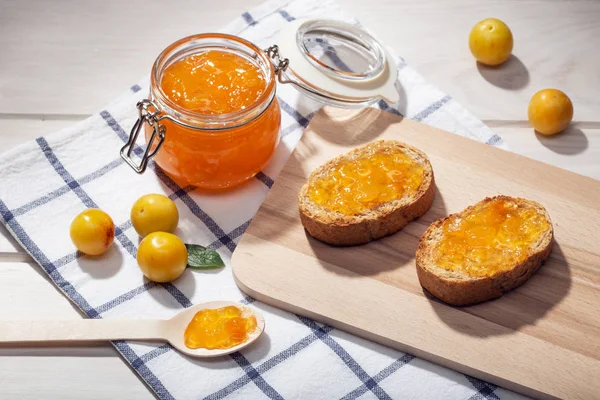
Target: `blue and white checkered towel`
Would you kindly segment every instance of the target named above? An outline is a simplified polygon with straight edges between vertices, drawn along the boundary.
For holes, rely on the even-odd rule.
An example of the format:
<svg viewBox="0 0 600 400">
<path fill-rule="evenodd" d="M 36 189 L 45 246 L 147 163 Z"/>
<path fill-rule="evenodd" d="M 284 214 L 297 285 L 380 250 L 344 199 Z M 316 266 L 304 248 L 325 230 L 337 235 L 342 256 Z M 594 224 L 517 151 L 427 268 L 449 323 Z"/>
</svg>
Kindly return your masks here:
<svg viewBox="0 0 600 400">
<path fill-rule="evenodd" d="M 250 399 L 270 398 L 275 399 L 373 399 L 510 399 L 518 396 L 495 386 L 297 316 L 254 301 L 239 291 L 232 278 L 229 262 L 232 252 L 319 104 L 305 98 L 288 85 L 278 86 L 279 101 L 282 107 L 282 141 L 270 165 L 252 181 L 233 191 L 216 194 L 200 193 L 192 187 L 180 187 L 154 166 L 142 176 L 137 175 L 118 156 L 137 115 L 135 104 L 149 92 L 146 80 L 97 114 L 73 127 L 25 144 L 0 156 L 0 214 L 4 224 L 68 298 L 76 304 L 88 318 L 168 318 L 181 309 L 200 302 L 225 299 L 253 304 L 264 312 L 267 331 L 257 343 L 246 350 L 218 360 L 205 361 L 184 357 L 168 345 L 118 341 L 113 344 L 123 357 L 161 399 L 217 399 L 227 397 Z M 185 241 L 206 245 L 217 250 L 228 265 L 224 270 L 207 272 L 187 271 L 174 283 L 158 284 L 145 280 L 136 264 L 135 257 L 139 240 L 129 220 L 130 207 L 138 197 L 147 193 L 165 193 L 176 202 L 180 212 L 180 235 Z M 503 146 L 502 140 L 451 98 L 427 83 L 402 60 L 398 59 L 399 87 L 404 93 L 403 99 L 393 107 L 381 102 L 377 107 L 450 131 L 497 146 Z M 273 0 L 241 16 L 223 30 L 243 37 L 265 48 L 274 42 L 277 32 L 292 19 L 326 16 L 357 23 L 331 0 L 299 0 L 285 3 L 281 0 Z M 100 208 L 111 214 L 117 226 L 115 244 L 103 257 L 82 257 L 75 252 L 68 235 L 71 218 L 88 207 Z"/>
</svg>

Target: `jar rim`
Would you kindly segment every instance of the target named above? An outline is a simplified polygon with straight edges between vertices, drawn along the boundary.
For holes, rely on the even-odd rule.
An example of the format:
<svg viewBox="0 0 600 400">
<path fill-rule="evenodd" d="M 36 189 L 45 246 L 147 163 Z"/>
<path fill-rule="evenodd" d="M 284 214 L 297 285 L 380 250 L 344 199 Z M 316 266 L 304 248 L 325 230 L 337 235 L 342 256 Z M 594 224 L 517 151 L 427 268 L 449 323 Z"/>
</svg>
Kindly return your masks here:
<svg viewBox="0 0 600 400">
<path fill-rule="evenodd" d="M 152 100 L 157 100 L 161 107 L 161 111 L 171 116 L 176 121 L 182 118 L 192 125 L 200 125 L 194 129 L 207 130 L 207 131 L 229 129 L 250 122 L 262 114 L 272 102 L 275 95 L 276 73 L 273 65 L 265 52 L 253 43 L 240 37 L 228 34 L 218 33 L 204 33 L 185 37 L 174 42 L 164 49 L 157 57 L 152 67 L 150 83 L 150 93 Z M 258 65 L 264 75 L 266 86 L 264 91 L 259 98 L 246 108 L 222 114 L 205 114 L 189 110 L 171 100 L 164 92 L 160 84 L 164 70 L 173 62 L 183 57 L 174 57 L 174 61 L 168 58 L 177 55 L 178 50 L 188 43 L 197 41 L 199 42 L 211 39 L 219 40 L 225 43 L 230 42 L 251 51 L 252 56 L 256 56 L 266 68 L 262 68 Z M 197 54 L 207 45 L 199 43 L 191 48 L 199 52 L 191 52 L 185 55 Z M 231 47 L 229 51 L 241 53 L 240 49 Z M 215 42 L 212 46 L 218 46 Z"/>
</svg>

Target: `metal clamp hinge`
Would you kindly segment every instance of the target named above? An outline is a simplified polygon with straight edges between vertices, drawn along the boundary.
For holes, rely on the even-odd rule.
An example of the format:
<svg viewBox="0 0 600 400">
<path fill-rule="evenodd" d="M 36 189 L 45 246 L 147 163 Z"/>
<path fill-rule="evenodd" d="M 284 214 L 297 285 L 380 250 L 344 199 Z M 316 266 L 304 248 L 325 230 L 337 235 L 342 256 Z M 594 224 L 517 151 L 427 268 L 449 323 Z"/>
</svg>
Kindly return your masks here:
<svg viewBox="0 0 600 400">
<path fill-rule="evenodd" d="M 287 83 L 289 82 L 282 77 L 282 73 L 286 70 L 289 65 L 289 59 L 285 58 L 282 58 L 279 52 L 279 49 L 277 45 L 273 45 L 266 49 L 265 51 L 267 55 L 271 60 L 272 64 L 274 65 L 275 71 L 278 77 L 279 82 L 283 83 Z"/>
<path fill-rule="evenodd" d="M 138 118 L 131 130 L 128 142 L 121 148 L 120 153 L 121 157 L 127 162 L 129 166 L 139 174 L 144 173 L 147 167 L 149 161 L 158 151 L 164 142 L 166 129 L 163 124 L 159 124 L 161 111 L 151 100 L 145 99 L 138 102 L 137 106 L 139 114 Z M 143 149 L 135 144 L 137 140 L 144 123 L 147 123 L 152 129 L 152 133 L 147 143 L 146 149 L 144 151 L 139 166 L 132 158 L 130 153 L 134 152 L 138 155 Z M 159 141 L 154 144 L 155 139 Z"/>
</svg>

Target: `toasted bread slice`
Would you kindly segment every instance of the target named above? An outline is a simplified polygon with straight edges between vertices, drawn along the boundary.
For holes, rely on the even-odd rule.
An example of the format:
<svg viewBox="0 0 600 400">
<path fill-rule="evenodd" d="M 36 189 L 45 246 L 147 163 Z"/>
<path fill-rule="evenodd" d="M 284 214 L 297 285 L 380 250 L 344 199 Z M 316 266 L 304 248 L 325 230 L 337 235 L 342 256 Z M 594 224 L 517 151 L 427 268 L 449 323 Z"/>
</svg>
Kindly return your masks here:
<svg viewBox="0 0 600 400">
<path fill-rule="evenodd" d="M 328 244 L 344 246 L 365 244 L 370 241 L 395 233 L 403 227 L 410 221 L 424 214 L 430 207 L 433 201 L 435 188 L 433 171 L 426 155 L 418 149 L 399 141 L 382 140 L 371 143 L 334 158 L 315 170 L 310 176 L 307 183 L 303 186 L 299 193 L 299 207 L 301 222 L 311 236 Z M 379 152 L 385 153 L 387 151 L 393 151 L 407 156 L 414 162 L 419 164 L 423 171 L 422 180 L 418 188 L 406 192 L 400 197 L 383 203 L 375 204 L 357 214 L 350 214 L 334 211 L 314 202 L 310 196 L 309 189 L 310 183 L 326 177 L 331 169 L 346 163 L 366 159 Z"/>
<path fill-rule="evenodd" d="M 474 304 L 496 298 L 526 282 L 540 267 L 550 255 L 553 239 L 553 228 L 549 215 L 543 206 L 534 201 L 506 196 L 499 196 L 492 198 L 487 198 L 460 212 L 433 222 L 421 237 L 416 256 L 417 274 L 422 287 L 439 299 L 451 305 L 462 306 Z M 481 211 L 486 207 L 491 207 L 499 202 L 504 202 L 514 209 L 523 212 L 527 209 L 535 211 L 531 218 L 535 218 L 536 228 L 524 239 L 515 235 L 524 234 L 522 220 L 516 219 L 512 221 L 521 221 L 517 227 L 512 228 L 512 233 L 508 231 L 506 219 L 498 223 L 490 245 L 461 247 L 465 242 L 444 242 L 456 254 L 464 253 L 462 265 L 450 264 L 443 267 L 439 264 L 445 262 L 442 241 L 444 229 L 458 229 L 460 221 Z M 494 261 L 479 261 L 468 256 L 473 250 L 484 251 L 487 256 L 494 254 Z M 518 254 L 505 252 L 515 243 L 521 246 Z M 465 240 L 477 240 L 476 236 L 469 234 Z M 503 241 L 499 241 L 498 237 L 503 237 Z"/>
</svg>

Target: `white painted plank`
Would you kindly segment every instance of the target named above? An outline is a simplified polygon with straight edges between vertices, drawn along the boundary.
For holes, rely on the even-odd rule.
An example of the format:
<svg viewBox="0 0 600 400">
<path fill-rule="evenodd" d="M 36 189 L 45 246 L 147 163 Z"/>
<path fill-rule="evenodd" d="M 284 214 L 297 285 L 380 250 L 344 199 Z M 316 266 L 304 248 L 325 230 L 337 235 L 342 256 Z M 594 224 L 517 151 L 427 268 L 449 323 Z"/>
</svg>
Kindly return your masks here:
<svg viewBox="0 0 600 400">
<path fill-rule="evenodd" d="M 119 357 L 110 354 L 114 349 L 106 347 L 95 349 L 85 348 L 81 349 L 0 349 L 0 385 L 2 389 L 2 399 L 9 400 L 69 399 L 75 400 L 126 399 L 155 399 L 152 394 Z"/>
<path fill-rule="evenodd" d="M 493 130 L 501 135 L 514 152 L 576 173 L 600 180 L 600 129 L 578 128 L 576 123 L 573 127 L 562 133 L 552 137 L 548 137 L 535 133 L 532 128 L 507 128 L 497 127 Z"/>
<path fill-rule="evenodd" d="M 600 2 L 593 0 L 547 2 L 543 0 L 464 0 L 448 2 L 437 0 L 412 1 L 385 0 L 374 2 L 347 0 L 341 4 L 392 47 L 423 75 L 459 101 L 482 119 L 525 120 L 527 102 L 536 90 L 550 86 L 564 89 L 575 102 L 576 119 L 582 121 L 594 120 L 600 104 L 595 88 L 600 87 L 600 58 L 596 39 L 600 34 L 597 17 L 600 13 Z M 153 61 L 161 49 L 176 39 L 194 33 L 215 30 L 246 9 L 258 4 L 260 0 L 230 1 L 227 6 L 190 0 L 180 0 L 166 4 L 161 2 L 105 0 L 102 7 L 94 7 L 90 3 L 73 1 L 55 2 L 50 8 L 41 0 L 23 2 L 13 1 L 2 2 L 0 13 L 0 48 L 4 54 L 0 66 L 0 113 L 93 113 L 149 72 Z M 515 53 L 520 61 L 492 70 L 478 68 L 468 49 L 467 38 L 470 29 L 479 19 L 493 15 L 506 21 L 515 34 Z M 169 17 L 161 16 L 158 24 L 148 23 L 167 10 Z"/>
<path fill-rule="evenodd" d="M 0 2 L 0 47 L 2 54 L 0 65 L 0 113 L 47 113 L 92 114 L 149 73 L 156 56 L 168 45 L 178 39 L 192 34 L 217 30 L 247 9 L 259 4 L 261 0 L 229 0 L 226 6 L 218 2 L 209 3 L 192 0 L 165 2 L 138 0 L 127 1 L 109 0 L 98 3 L 73 0 L 48 3 L 44 0 L 23 1 L 10 0 Z"/>
<path fill-rule="evenodd" d="M 597 90 L 600 85 L 600 53 L 598 49 L 600 2 L 593 0 L 568 1 L 524 0 L 470 0 L 448 1 L 433 0 L 411 1 L 385 0 L 372 2 L 348 1 L 348 8 L 361 17 L 361 21 L 406 59 L 411 66 L 482 119 L 527 120 L 527 104 L 534 92 L 547 87 L 556 87 L 566 92 L 574 102 L 576 121 L 597 121 L 600 102 Z M 517 58 L 498 68 L 479 68 L 468 49 L 468 35 L 475 22 L 488 17 L 503 19 L 512 30 L 515 40 L 513 53 Z"/>
</svg>

